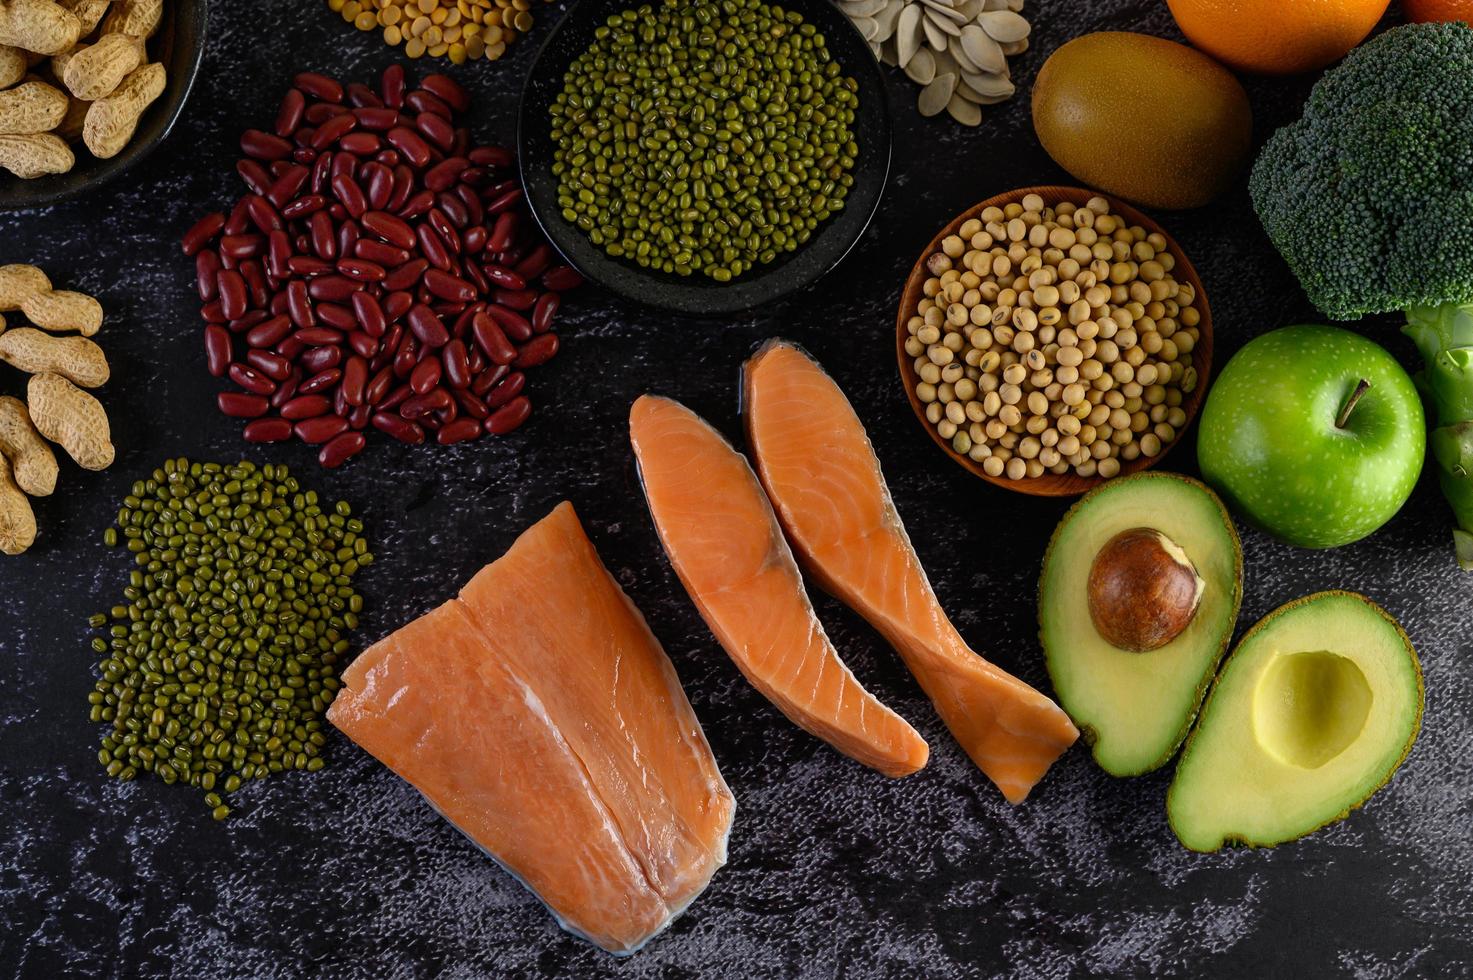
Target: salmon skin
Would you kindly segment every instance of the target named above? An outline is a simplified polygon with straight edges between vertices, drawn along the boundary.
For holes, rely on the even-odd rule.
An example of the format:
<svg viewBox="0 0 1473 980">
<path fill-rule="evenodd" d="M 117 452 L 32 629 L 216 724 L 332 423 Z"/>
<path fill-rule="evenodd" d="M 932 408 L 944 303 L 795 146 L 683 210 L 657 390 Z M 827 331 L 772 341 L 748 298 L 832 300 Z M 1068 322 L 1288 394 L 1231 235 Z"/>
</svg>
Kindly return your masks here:
<svg viewBox="0 0 1473 980">
<path fill-rule="evenodd" d="M 716 430 L 678 402 L 646 394 L 630 410 L 630 435 L 652 519 L 675 571 L 713 633 L 746 678 L 790 720 L 857 761 L 891 777 L 905 776 L 924 766 L 930 750 L 922 737 L 906 722 L 867 691 L 838 656 L 813 611 L 796 564 L 762 488 L 748 463 Z"/>
<path fill-rule="evenodd" d="M 327 715 L 335 726 L 418 789 L 437 811 L 538 895 L 565 928 L 618 955 L 632 952 L 672 923 L 724 863 L 735 803 L 667 656 L 639 613 L 604 567 L 569 503 L 564 503 L 522 535 L 502 558 L 485 567 L 451 600 L 372 645 L 349 666 Z"/>
<path fill-rule="evenodd" d="M 793 547 L 819 583 L 869 621 L 894 646 L 965 751 L 1011 803 L 1020 803 L 1053 763 L 1079 736 L 1066 714 L 1048 697 L 972 652 L 942 610 L 900 520 L 863 425 L 842 391 L 814 360 L 791 343 L 770 340 L 744 365 L 741 404 L 749 443 L 762 482 Z"/>
</svg>

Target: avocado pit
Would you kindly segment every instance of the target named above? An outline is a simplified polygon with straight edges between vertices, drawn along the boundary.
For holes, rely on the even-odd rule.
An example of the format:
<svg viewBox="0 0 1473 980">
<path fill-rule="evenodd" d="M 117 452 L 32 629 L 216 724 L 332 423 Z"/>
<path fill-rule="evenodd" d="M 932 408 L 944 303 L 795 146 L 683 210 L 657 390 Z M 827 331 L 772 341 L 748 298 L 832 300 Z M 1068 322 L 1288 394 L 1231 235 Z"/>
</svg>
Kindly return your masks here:
<svg viewBox="0 0 1473 980">
<path fill-rule="evenodd" d="M 1140 654 L 1161 648 L 1181 634 L 1190 624 L 1198 609 L 1206 584 L 1182 548 L 1164 534 L 1152 528 L 1136 527 L 1117 533 L 1100 549 L 1091 566 L 1087 586 L 1088 609 L 1096 630 L 1110 645 Z"/>
</svg>

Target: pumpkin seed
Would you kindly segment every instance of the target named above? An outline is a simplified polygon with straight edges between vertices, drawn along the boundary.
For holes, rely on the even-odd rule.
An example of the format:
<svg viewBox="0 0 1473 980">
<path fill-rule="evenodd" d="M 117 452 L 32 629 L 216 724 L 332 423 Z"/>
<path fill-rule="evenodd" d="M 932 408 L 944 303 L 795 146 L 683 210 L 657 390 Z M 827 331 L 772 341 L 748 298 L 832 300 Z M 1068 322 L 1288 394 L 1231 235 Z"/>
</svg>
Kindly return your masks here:
<svg viewBox="0 0 1473 980">
<path fill-rule="evenodd" d="M 988 35 L 980 26 L 969 25 L 961 31 L 960 42 L 961 48 L 968 60 L 979 69 L 985 72 L 998 73 L 1006 68 L 1006 59 L 997 41 Z"/>
<path fill-rule="evenodd" d="M 935 77 L 921 92 L 918 102 L 918 109 L 921 115 L 928 117 L 935 116 L 945 109 L 955 90 L 958 75 L 950 73 Z"/>
<path fill-rule="evenodd" d="M 906 74 L 913 82 L 925 86 L 934 80 L 936 72 L 935 58 L 930 49 L 923 48 L 916 51 L 910 62 L 903 68 Z"/>
<path fill-rule="evenodd" d="M 1018 14 L 1010 10 L 984 12 L 977 17 L 977 24 L 993 39 L 999 42 L 1010 43 L 1020 41 L 1030 34 L 1030 26 L 1026 20 Z"/>
<path fill-rule="evenodd" d="M 946 105 L 946 110 L 956 121 L 967 126 L 975 126 L 981 123 L 981 112 L 977 105 L 965 99 L 959 94 L 954 94 Z"/>
<path fill-rule="evenodd" d="M 906 66 L 919 48 L 922 40 L 921 31 L 922 12 L 920 5 L 912 3 L 907 5 L 898 17 L 895 35 L 897 48 L 897 62 L 902 67 Z"/>
</svg>

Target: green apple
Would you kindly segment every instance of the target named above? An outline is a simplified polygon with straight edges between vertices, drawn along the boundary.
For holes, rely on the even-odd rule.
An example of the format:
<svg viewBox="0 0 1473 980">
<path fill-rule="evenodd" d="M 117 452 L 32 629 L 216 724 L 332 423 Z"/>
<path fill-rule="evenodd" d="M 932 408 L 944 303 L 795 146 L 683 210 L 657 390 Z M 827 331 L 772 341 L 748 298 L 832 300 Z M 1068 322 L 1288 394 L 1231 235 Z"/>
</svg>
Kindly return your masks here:
<svg viewBox="0 0 1473 980">
<path fill-rule="evenodd" d="M 1284 541 L 1304 547 L 1325 548 L 1351 543 L 1375 531 L 1400 509 L 1417 481 L 1423 461 L 1426 436 L 1421 402 L 1412 380 L 1387 350 L 1354 333 L 1326 325 L 1297 325 L 1274 330 L 1249 342 L 1228 362 L 1209 393 L 1201 415 L 1197 455 L 1202 475 L 1240 515 Z"/>
</svg>

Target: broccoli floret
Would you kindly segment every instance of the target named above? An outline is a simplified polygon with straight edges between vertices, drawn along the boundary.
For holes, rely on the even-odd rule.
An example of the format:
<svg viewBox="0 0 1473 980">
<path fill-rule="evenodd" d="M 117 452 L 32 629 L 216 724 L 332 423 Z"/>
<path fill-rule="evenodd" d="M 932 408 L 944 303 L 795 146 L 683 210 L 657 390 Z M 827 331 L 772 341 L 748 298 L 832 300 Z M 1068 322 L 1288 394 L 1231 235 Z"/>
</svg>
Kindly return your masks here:
<svg viewBox="0 0 1473 980">
<path fill-rule="evenodd" d="M 1354 50 L 1315 85 L 1301 119 L 1273 134 L 1256 161 L 1249 184 L 1253 203 L 1267 232 L 1316 306 L 1337 319 L 1354 319 L 1370 313 L 1473 302 L 1473 30 L 1463 23 L 1406 25 L 1388 31 Z"/>
</svg>

